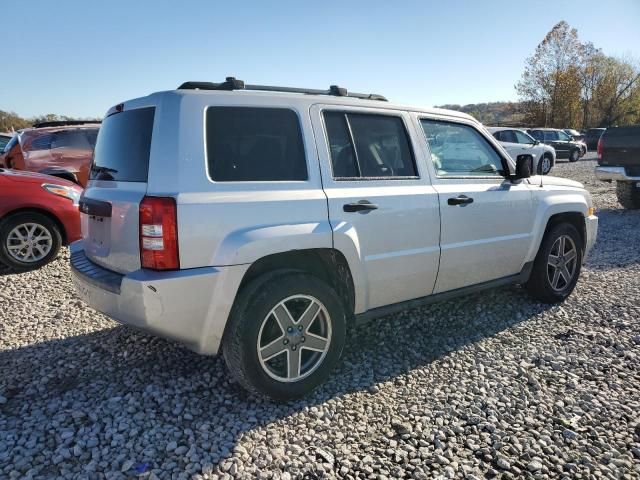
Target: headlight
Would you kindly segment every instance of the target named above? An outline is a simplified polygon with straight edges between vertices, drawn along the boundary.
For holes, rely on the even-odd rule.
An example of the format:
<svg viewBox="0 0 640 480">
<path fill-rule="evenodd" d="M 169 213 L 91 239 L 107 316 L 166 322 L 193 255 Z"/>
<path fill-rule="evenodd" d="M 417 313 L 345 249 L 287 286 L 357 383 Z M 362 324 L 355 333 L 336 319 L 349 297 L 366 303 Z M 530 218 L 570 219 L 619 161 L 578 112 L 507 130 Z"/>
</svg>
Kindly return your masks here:
<svg viewBox="0 0 640 480">
<path fill-rule="evenodd" d="M 78 205 L 81 193 L 76 189 L 72 187 L 58 185 L 52 184 L 43 184 L 42 187 L 49 192 L 56 195 L 67 198 L 72 201 L 73 205 Z"/>
</svg>

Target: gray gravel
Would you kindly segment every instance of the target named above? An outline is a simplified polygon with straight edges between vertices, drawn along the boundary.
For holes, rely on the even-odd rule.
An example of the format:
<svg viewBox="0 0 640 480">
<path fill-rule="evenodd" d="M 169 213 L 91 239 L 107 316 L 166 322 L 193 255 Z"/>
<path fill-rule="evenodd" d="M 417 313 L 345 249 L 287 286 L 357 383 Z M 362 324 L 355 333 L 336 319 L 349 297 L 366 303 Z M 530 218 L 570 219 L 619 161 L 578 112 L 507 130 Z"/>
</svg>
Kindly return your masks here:
<svg viewBox="0 0 640 480">
<path fill-rule="evenodd" d="M 594 180 L 594 161 L 581 161 L 575 164 L 558 163 L 553 174 L 583 181 L 593 193 L 601 223 L 598 242 L 574 294 L 562 305 L 552 307 L 532 302 L 519 287 L 507 288 L 402 313 L 354 331 L 343 363 L 327 384 L 307 399 L 287 405 L 275 405 L 247 394 L 230 380 L 220 359 L 198 356 L 175 344 L 120 326 L 82 304 L 74 296 L 64 257 L 36 273 L 0 276 L 0 478 L 282 478 L 483 478 L 490 475 L 505 478 L 640 478 L 640 212 L 622 211 L 616 203 L 612 186 Z"/>
</svg>

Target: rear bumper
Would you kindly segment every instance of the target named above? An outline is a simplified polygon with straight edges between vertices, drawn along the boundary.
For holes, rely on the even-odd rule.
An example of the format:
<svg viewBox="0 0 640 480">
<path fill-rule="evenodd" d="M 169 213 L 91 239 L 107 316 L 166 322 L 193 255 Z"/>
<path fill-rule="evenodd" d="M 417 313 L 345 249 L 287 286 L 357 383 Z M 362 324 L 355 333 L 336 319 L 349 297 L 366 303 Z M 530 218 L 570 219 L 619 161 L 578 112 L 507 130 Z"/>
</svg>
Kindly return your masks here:
<svg viewBox="0 0 640 480">
<path fill-rule="evenodd" d="M 226 322 L 239 286 L 248 265 L 221 267 L 208 267 L 174 271 L 160 272 L 142 269 L 123 275 L 106 269 L 90 262 L 84 254 L 83 246 L 82 241 L 71 244 L 71 267 L 74 286 L 78 296 L 91 307 L 121 323 L 182 343 L 190 349 L 203 354 L 218 354 Z"/>
<path fill-rule="evenodd" d="M 628 175 L 624 167 L 612 167 L 598 166 L 595 170 L 596 177 L 600 180 L 605 181 L 640 181 L 640 176 L 632 176 Z"/>
<path fill-rule="evenodd" d="M 585 221 L 586 233 L 586 238 L 585 253 L 583 257 L 585 259 L 589 252 L 593 247 L 596 241 L 598 228 L 598 217 L 594 215 L 586 217 Z"/>
</svg>

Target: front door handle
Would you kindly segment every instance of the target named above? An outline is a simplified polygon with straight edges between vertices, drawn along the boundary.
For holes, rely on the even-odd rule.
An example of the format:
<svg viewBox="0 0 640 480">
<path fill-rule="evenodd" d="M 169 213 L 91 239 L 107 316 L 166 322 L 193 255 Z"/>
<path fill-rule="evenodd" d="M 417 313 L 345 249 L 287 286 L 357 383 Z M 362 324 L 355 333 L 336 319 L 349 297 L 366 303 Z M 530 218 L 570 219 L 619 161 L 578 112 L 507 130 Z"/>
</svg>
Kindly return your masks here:
<svg viewBox="0 0 640 480">
<path fill-rule="evenodd" d="M 453 206 L 460 205 L 464 205 L 469 204 L 474 202 L 473 198 L 468 197 L 465 195 L 459 195 L 461 196 L 450 198 L 448 199 L 447 204 Z"/>
<path fill-rule="evenodd" d="M 379 207 L 375 204 L 373 204 L 366 200 L 361 200 L 355 203 L 351 203 L 343 205 L 343 211 L 348 213 L 359 212 L 365 212 L 377 209 Z"/>
</svg>

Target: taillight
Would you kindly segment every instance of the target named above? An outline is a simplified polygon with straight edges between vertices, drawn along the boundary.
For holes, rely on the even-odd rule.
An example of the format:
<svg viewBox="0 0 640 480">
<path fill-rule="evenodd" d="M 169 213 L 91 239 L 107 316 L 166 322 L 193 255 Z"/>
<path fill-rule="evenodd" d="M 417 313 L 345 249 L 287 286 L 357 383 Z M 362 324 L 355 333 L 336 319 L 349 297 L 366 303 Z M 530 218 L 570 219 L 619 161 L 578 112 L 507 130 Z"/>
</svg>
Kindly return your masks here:
<svg viewBox="0 0 640 480">
<path fill-rule="evenodd" d="M 597 147 L 597 152 L 598 160 L 602 160 L 603 141 L 602 137 L 598 140 Z"/>
<path fill-rule="evenodd" d="M 139 208 L 139 228 L 141 267 L 157 270 L 171 270 L 180 268 L 179 261 L 177 223 L 177 211 L 175 199 L 170 197 L 145 197 L 141 202 Z"/>
</svg>

